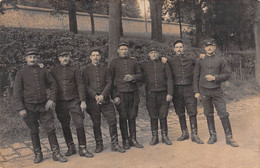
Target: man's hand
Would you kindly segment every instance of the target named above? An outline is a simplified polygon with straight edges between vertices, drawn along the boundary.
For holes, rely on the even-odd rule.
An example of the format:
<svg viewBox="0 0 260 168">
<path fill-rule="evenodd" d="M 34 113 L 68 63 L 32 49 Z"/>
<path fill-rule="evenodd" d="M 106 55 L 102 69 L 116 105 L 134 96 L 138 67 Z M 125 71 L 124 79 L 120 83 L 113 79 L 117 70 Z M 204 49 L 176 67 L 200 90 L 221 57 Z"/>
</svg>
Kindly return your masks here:
<svg viewBox="0 0 260 168">
<path fill-rule="evenodd" d="M 172 96 L 171 95 L 167 95 L 166 97 L 166 101 L 169 102 L 172 100 Z"/>
<path fill-rule="evenodd" d="M 134 79 L 133 75 L 128 74 L 124 76 L 123 80 L 129 82 L 134 80 Z"/>
<path fill-rule="evenodd" d="M 199 100 L 201 100 L 200 93 L 195 93 L 194 97 L 198 99 Z"/>
<path fill-rule="evenodd" d="M 165 64 L 167 62 L 167 58 L 165 57 L 161 57 L 161 62 Z"/>
<path fill-rule="evenodd" d="M 52 109 L 50 110 L 55 110 L 55 105 L 56 105 L 54 101 L 50 100 L 48 100 L 45 106 L 45 110 L 47 110 Z"/>
<path fill-rule="evenodd" d="M 200 59 L 204 60 L 202 59 L 204 59 L 206 55 L 204 54 L 200 54 Z"/>
<path fill-rule="evenodd" d="M 81 103 L 80 107 L 83 113 L 84 111 L 85 113 L 87 106 L 85 101 L 81 101 Z"/>
<path fill-rule="evenodd" d="M 115 105 L 119 105 L 121 102 L 120 98 L 118 97 L 116 97 L 113 101 Z"/>
<path fill-rule="evenodd" d="M 210 82 L 210 81 L 214 81 L 215 80 L 215 76 L 211 75 L 207 75 L 205 76 L 206 80 Z"/>
<path fill-rule="evenodd" d="M 102 95 L 98 95 L 100 96 L 96 96 L 97 105 L 98 104 L 102 104 L 104 100 L 104 96 Z"/>
<path fill-rule="evenodd" d="M 19 110 L 19 115 L 23 118 L 27 116 L 27 111 L 25 110 L 21 110 L 20 112 Z"/>
</svg>

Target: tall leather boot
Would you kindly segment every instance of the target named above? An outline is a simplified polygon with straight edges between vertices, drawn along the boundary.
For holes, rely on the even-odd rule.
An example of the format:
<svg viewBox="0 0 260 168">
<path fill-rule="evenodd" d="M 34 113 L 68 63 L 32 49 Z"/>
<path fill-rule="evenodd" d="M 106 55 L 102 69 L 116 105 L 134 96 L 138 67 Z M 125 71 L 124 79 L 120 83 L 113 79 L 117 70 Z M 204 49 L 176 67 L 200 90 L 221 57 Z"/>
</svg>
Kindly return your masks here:
<svg viewBox="0 0 260 168">
<path fill-rule="evenodd" d="M 180 116 L 179 119 L 181 129 L 182 133 L 182 134 L 178 139 L 177 137 L 177 141 L 183 141 L 189 139 L 189 135 L 186 123 L 186 119 L 185 114 L 184 116 Z"/>
<path fill-rule="evenodd" d="M 120 123 L 120 128 L 123 144 L 123 149 L 130 149 L 129 138 L 128 133 L 127 120 L 120 119 L 119 121 Z"/>
<path fill-rule="evenodd" d="M 210 137 L 207 143 L 210 144 L 215 144 L 213 143 L 217 142 L 217 138 L 216 131 L 215 127 L 214 116 L 207 116 L 207 121 L 209 133 L 210 133 Z"/>
<path fill-rule="evenodd" d="M 93 154 L 88 151 L 86 147 L 86 137 L 84 127 L 80 127 L 82 128 L 77 128 L 76 131 L 77 131 L 77 135 L 79 147 L 79 155 L 83 157 L 87 157 L 89 158 L 93 157 Z"/>
<path fill-rule="evenodd" d="M 234 139 L 233 139 L 231 126 L 230 121 L 228 117 L 224 118 L 221 118 L 222 125 L 225 133 L 226 141 L 227 144 L 233 147 L 239 147 L 239 146 L 235 141 Z"/>
<path fill-rule="evenodd" d="M 56 135 L 55 131 L 48 133 L 48 138 L 51 149 L 53 153 L 52 154 L 52 159 L 55 161 L 63 162 L 67 162 L 67 159 L 63 156 L 60 154 L 60 150 Z"/>
<path fill-rule="evenodd" d="M 133 146 L 137 148 L 143 148 L 143 145 L 139 144 L 137 140 L 136 139 L 136 120 L 134 117 L 133 119 L 129 119 L 129 127 L 130 137 L 130 141 L 129 139 L 130 146 Z"/>
<path fill-rule="evenodd" d="M 38 163 L 42 162 L 43 158 L 43 154 L 42 154 L 40 141 L 39 134 L 37 133 L 33 134 L 31 134 L 31 138 L 32 142 L 33 150 L 35 154 L 34 163 Z"/>
<path fill-rule="evenodd" d="M 124 153 L 125 151 L 123 148 L 122 149 L 118 143 L 118 139 L 117 128 L 116 123 L 114 124 L 109 124 L 109 130 L 111 141 L 111 150 L 113 151 L 117 151 L 121 153 Z"/>
<path fill-rule="evenodd" d="M 76 150 L 73 140 L 71 130 L 69 125 L 67 126 L 62 126 L 62 127 L 64 138 L 68 148 L 67 153 L 66 151 L 65 156 L 70 156 L 74 154 L 76 154 Z"/>
<path fill-rule="evenodd" d="M 158 119 L 156 118 L 157 119 L 152 119 L 150 120 L 151 124 L 152 138 L 150 144 L 151 145 L 155 145 L 159 143 L 158 132 Z"/>
<path fill-rule="evenodd" d="M 198 136 L 197 122 L 196 115 L 194 116 L 190 116 L 190 120 L 191 134 L 191 138 L 192 142 L 196 142 L 198 144 L 203 144 L 203 140 L 202 142 Z"/>
<path fill-rule="evenodd" d="M 96 146 L 95 153 L 99 153 L 103 151 L 103 142 L 101 129 L 101 125 L 99 124 L 94 124 L 93 126 L 93 130 L 96 143 Z"/>
<path fill-rule="evenodd" d="M 172 145 L 172 142 L 169 140 L 168 135 L 168 129 L 167 122 L 167 118 L 161 118 L 160 121 L 161 130 L 162 138 L 162 142 L 168 145 Z"/>
</svg>

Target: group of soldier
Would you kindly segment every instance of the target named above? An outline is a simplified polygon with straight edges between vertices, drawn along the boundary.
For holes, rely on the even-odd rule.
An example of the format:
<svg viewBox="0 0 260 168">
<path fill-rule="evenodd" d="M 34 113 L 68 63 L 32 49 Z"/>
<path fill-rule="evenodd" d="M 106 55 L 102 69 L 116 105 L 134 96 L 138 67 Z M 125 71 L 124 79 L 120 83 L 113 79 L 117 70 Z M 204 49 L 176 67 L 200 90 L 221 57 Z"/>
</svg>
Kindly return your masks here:
<svg viewBox="0 0 260 168">
<path fill-rule="evenodd" d="M 39 133 L 39 123 L 44 132 L 46 132 L 52 152 L 53 161 L 66 162 L 68 159 L 61 154 L 54 127 L 54 116 L 52 111 L 56 111 L 57 117 L 61 124 L 64 136 L 68 149 L 65 155 L 70 156 L 77 153 L 72 136 L 70 125 L 71 119 L 76 129 L 78 141 L 78 152 L 80 156 L 91 158 L 94 155 L 87 150 L 86 137 L 84 126 L 85 111 L 89 114 L 93 124 L 93 130 L 96 144 L 95 153 L 100 153 L 103 149 L 103 142 L 101 128 L 101 112 L 108 122 L 111 141 L 111 150 L 123 153 L 131 147 L 144 148 L 136 139 L 136 118 L 138 114 L 139 97 L 138 82 L 143 82 L 145 85 L 146 99 L 146 105 L 150 119 L 152 138 L 149 145 L 155 145 L 159 143 L 158 132 L 159 120 L 161 130 L 162 142 L 168 145 L 172 144 L 168 136 L 167 116 L 170 102 L 173 102 L 176 114 L 178 115 L 182 134 L 177 140 L 182 141 L 190 138 L 186 123 L 185 108 L 189 117 L 191 130 L 191 141 L 203 145 L 203 141 L 199 138 L 196 115 L 197 115 L 197 100 L 201 101 L 204 108 L 204 113 L 207 118 L 207 120 L 210 137 L 207 143 L 214 144 L 217 140 L 214 119 L 214 105 L 222 123 L 226 137 L 226 143 L 234 147 L 238 147 L 232 136 L 232 132 L 231 127 L 226 109 L 226 105 L 221 88 L 221 83 L 229 79 L 230 74 L 225 60 L 216 54 L 216 45 L 214 39 L 205 39 L 203 45 L 206 54 L 201 54 L 197 59 L 184 51 L 184 44 L 182 40 L 175 41 L 172 47 L 175 54 L 168 57 L 161 57 L 158 48 L 150 48 L 148 54 L 150 59 L 141 65 L 134 59 L 129 56 L 129 47 L 127 43 L 119 43 L 117 50 L 119 56 L 110 63 L 109 67 L 101 61 L 102 57 L 102 52 L 97 48 L 92 49 L 89 56 L 91 63 L 82 71 L 70 63 L 71 53 L 67 48 L 62 48 L 57 52 L 57 56 L 60 63 L 49 72 L 38 63 L 39 51 L 35 48 L 27 48 L 25 58 L 27 65 L 17 72 L 15 79 L 14 88 L 15 106 L 20 115 L 28 127 L 30 131 L 33 149 L 35 154 L 34 163 L 40 163 L 43 159 L 41 148 Z M 119 114 L 119 123 L 122 139 L 122 148 L 119 144 L 118 140 L 116 110 Z M 50 89 L 48 98 L 47 98 L 46 88 Z"/>
</svg>

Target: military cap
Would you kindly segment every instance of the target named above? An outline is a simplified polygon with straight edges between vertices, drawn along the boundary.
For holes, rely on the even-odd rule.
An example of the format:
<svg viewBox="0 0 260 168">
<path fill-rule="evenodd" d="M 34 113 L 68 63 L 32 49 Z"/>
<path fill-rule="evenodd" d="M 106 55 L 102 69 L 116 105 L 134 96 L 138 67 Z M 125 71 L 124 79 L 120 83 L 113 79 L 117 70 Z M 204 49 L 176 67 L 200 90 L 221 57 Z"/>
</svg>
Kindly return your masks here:
<svg viewBox="0 0 260 168">
<path fill-rule="evenodd" d="M 26 51 L 26 56 L 34 54 L 39 55 L 38 49 L 36 48 L 27 48 Z"/>
<path fill-rule="evenodd" d="M 90 50 L 90 54 L 93 54 L 91 53 L 95 51 L 100 53 L 98 54 L 100 54 L 103 52 L 99 49 L 101 48 L 95 47 Z"/>
<path fill-rule="evenodd" d="M 125 46 L 129 47 L 128 43 L 123 42 L 119 44 L 118 47 L 119 48 L 121 46 Z"/>
<path fill-rule="evenodd" d="M 211 45 L 215 46 L 216 44 L 215 45 L 215 40 L 211 38 L 208 38 L 204 40 L 203 43 L 203 47 L 205 47 Z"/>
<path fill-rule="evenodd" d="M 178 43 L 180 43 L 184 44 L 182 40 L 180 39 L 178 39 L 174 41 L 173 46 L 174 46 Z"/>
<path fill-rule="evenodd" d="M 61 47 L 63 48 L 58 49 L 57 54 L 58 57 L 66 55 L 71 54 L 71 50 L 70 49 L 66 47 Z"/>
<path fill-rule="evenodd" d="M 149 47 L 148 53 L 152 52 L 150 51 L 155 51 L 159 52 L 159 49 L 156 47 L 151 47 L 150 49 Z"/>
</svg>

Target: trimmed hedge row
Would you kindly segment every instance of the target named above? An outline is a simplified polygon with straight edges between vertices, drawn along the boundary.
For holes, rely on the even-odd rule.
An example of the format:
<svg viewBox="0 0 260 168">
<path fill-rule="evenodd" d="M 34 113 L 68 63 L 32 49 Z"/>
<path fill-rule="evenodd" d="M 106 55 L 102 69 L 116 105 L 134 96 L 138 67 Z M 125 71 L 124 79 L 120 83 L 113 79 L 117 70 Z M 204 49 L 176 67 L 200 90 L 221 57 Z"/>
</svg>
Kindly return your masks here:
<svg viewBox="0 0 260 168">
<path fill-rule="evenodd" d="M 41 60 L 47 68 L 50 68 L 57 63 L 56 53 L 59 48 L 63 46 L 71 46 L 71 50 L 73 54 L 72 58 L 73 63 L 77 66 L 83 68 L 90 62 L 88 57 L 91 48 L 98 47 L 103 51 L 104 58 L 106 59 L 108 54 L 108 34 L 93 35 L 85 33 L 78 34 L 74 34 L 68 31 L 56 30 L 29 29 L 0 27 L 0 33 L 1 37 L 0 46 L 0 51 L 1 89 L 2 91 L 7 87 L 12 85 L 16 71 L 22 67 L 25 63 L 24 59 L 25 49 L 29 46 L 36 45 L 39 49 L 41 57 Z M 158 43 L 154 41 L 134 38 L 132 39 L 126 38 L 121 41 L 129 43 L 130 49 L 130 55 L 135 57 L 138 61 L 140 63 L 144 62 L 148 57 L 148 51 L 150 47 L 157 47 L 163 57 L 171 54 L 171 49 L 169 44 Z M 243 67 L 243 72 L 246 74 L 254 74 L 255 51 L 247 51 L 245 52 L 231 52 L 223 53 L 229 64 L 233 72 L 239 67 Z M 204 50 L 197 48 L 192 48 L 187 44 L 185 51 L 191 54 L 199 55 Z"/>
</svg>

